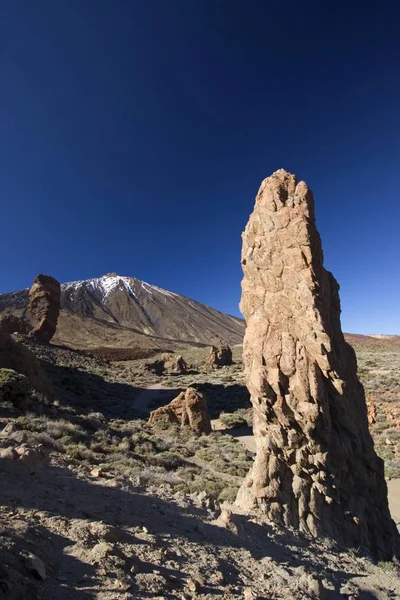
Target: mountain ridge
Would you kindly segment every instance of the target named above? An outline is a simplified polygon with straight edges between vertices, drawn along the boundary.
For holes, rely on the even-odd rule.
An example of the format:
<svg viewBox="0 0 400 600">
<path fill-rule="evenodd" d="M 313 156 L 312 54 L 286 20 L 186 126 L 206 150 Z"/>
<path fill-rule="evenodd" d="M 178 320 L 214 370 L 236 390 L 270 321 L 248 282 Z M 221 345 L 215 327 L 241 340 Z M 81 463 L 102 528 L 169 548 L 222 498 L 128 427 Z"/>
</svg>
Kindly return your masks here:
<svg viewBox="0 0 400 600">
<path fill-rule="evenodd" d="M 76 348 L 91 348 L 99 346 L 124 347 L 142 346 L 147 347 L 164 347 L 167 341 L 169 347 L 178 347 L 184 345 L 204 345 L 217 344 L 221 342 L 233 344 L 241 342 L 244 331 L 244 321 L 237 317 L 223 313 L 211 307 L 176 293 L 131 277 L 110 273 L 101 277 L 74 281 L 61 284 L 61 311 L 54 342 Z M 24 314 L 28 300 L 28 288 L 0 295 L 0 312 L 8 312 L 19 316 Z"/>
</svg>

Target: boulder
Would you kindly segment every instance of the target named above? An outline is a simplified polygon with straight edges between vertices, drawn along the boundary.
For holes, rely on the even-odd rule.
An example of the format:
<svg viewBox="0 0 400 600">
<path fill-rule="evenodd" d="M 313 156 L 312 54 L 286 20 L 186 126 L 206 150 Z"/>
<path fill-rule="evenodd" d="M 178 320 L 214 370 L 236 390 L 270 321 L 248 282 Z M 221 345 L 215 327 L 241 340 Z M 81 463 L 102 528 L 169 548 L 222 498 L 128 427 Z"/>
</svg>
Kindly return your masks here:
<svg viewBox="0 0 400 600">
<path fill-rule="evenodd" d="M 165 370 L 170 373 L 181 374 L 185 374 L 188 370 L 188 366 L 181 355 L 170 354 L 163 357 Z"/>
<path fill-rule="evenodd" d="M 59 282 L 51 276 L 40 274 L 34 280 L 29 292 L 29 300 L 28 311 L 29 319 L 32 325 L 31 335 L 45 342 L 49 342 L 55 333 L 60 309 L 61 288 Z"/>
<path fill-rule="evenodd" d="M 22 317 L 9 313 L 0 316 L 0 334 L 11 334 L 16 333 L 26 335 L 28 334 L 44 342 L 49 342 L 55 333 L 60 310 L 61 294 L 61 290 L 59 282 L 50 276 L 40 274 L 34 280 L 29 292 L 29 300 L 27 309 Z"/>
<path fill-rule="evenodd" d="M 243 356 L 247 384 L 251 397 L 257 452 L 253 467 L 239 491 L 237 502 L 244 508 L 261 510 L 277 523 L 297 529 L 313 537 L 329 537 L 344 545 L 362 548 L 384 561 L 399 553 L 399 535 L 389 512 L 383 462 L 376 454 L 369 431 L 364 390 L 358 379 L 355 353 L 345 340 L 341 329 L 339 287 L 332 274 L 325 270 L 320 237 L 316 228 L 313 196 L 306 184 L 284 170 L 279 170 L 262 182 L 253 211 L 243 235 L 242 262 L 243 272 L 241 310 L 246 320 Z"/>
<path fill-rule="evenodd" d="M 0 335 L 0 369 L 10 369 L 26 376 L 34 390 L 49 397 L 54 397 L 54 391 L 51 383 L 43 369 L 39 361 L 33 353 L 23 344 L 23 340 L 16 335 L 12 336 L 6 335 Z"/>
<path fill-rule="evenodd" d="M 219 347 L 212 346 L 210 350 L 209 356 L 207 360 L 207 366 L 212 367 L 228 366 L 233 364 L 232 356 L 232 352 L 231 348 L 227 345 L 223 345 Z"/>
<path fill-rule="evenodd" d="M 186 391 L 182 392 L 173 400 L 167 405 L 159 408 L 151 412 L 149 420 L 149 425 L 159 421 L 166 421 L 173 424 L 177 424 L 181 426 L 188 426 L 192 429 L 198 432 L 207 434 L 211 432 L 211 423 L 209 418 L 205 396 L 195 388 L 189 387 Z"/>
<path fill-rule="evenodd" d="M 29 322 L 23 317 L 18 317 L 12 314 L 5 314 L 0 317 L 0 334 L 14 334 L 12 333 L 28 334 L 32 328 Z"/>
<path fill-rule="evenodd" d="M 160 376 L 165 373 L 176 374 L 185 374 L 188 370 L 188 366 L 185 361 L 181 355 L 168 354 L 162 356 L 161 359 L 157 359 L 153 361 L 145 363 L 144 370 L 155 374 Z"/>
</svg>

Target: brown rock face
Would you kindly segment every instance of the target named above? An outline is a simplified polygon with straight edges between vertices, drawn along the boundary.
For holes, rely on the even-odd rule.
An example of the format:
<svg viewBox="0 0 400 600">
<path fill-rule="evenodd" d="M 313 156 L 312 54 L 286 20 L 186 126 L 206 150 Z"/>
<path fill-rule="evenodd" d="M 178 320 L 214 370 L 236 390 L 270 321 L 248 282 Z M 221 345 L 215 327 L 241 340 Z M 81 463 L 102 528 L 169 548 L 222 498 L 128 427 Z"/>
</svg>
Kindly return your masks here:
<svg viewBox="0 0 400 600">
<path fill-rule="evenodd" d="M 162 375 L 166 372 L 173 374 L 182 374 L 188 372 L 188 366 L 185 361 L 181 355 L 167 354 L 158 359 L 144 364 L 144 370 L 151 372 L 157 375 Z"/>
<path fill-rule="evenodd" d="M 36 357 L 22 342 L 18 341 L 18 336 L 0 335 L 0 368 L 4 368 L 11 369 L 26 376 L 35 390 L 49 397 L 54 397 L 54 391 L 51 384 L 39 361 Z"/>
<path fill-rule="evenodd" d="M 29 292 L 29 299 L 28 314 L 33 327 L 31 334 L 45 342 L 49 342 L 55 333 L 60 309 L 60 298 L 61 294 L 60 285 L 57 280 L 50 276 L 40 274 L 35 279 Z"/>
<path fill-rule="evenodd" d="M 18 317 L 12 314 L 4 314 L 0 319 L 0 334 L 11 334 L 15 333 L 26 334 L 31 331 L 31 324 L 22 317 Z"/>
<path fill-rule="evenodd" d="M 231 348 L 227 345 L 223 345 L 218 348 L 214 346 L 211 347 L 209 356 L 207 360 L 207 366 L 214 367 L 233 365 L 232 354 Z"/>
<path fill-rule="evenodd" d="M 296 528 L 315 537 L 326 536 L 346 545 L 362 547 L 378 557 L 389 558 L 399 552 L 399 536 L 389 512 L 382 460 L 376 456 L 369 432 L 364 391 L 357 377 L 355 352 L 344 340 L 340 323 L 339 287 L 332 274 L 324 269 L 321 242 L 315 223 L 313 196 L 305 183 L 283 170 L 279 170 L 261 184 L 253 212 L 243 235 L 242 263 L 243 271 L 241 309 L 247 321 L 243 353 L 247 382 L 253 406 L 257 454 L 253 468 L 239 491 L 237 502 L 247 508 L 259 508 L 276 522 Z"/>
<path fill-rule="evenodd" d="M 206 401 L 204 395 L 200 392 L 193 388 L 189 387 L 185 392 L 181 392 L 178 396 L 167 405 L 159 408 L 151 412 L 149 420 L 150 424 L 160 420 L 185 426 L 185 425 L 196 431 L 207 434 L 211 432 L 211 425 L 207 409 Z"/>
<path fill-rule="evenodd" d="M 176 355 L 173 354 L 163 357 L 165 370 L 172 373 L 181 374 L 188 372 L 188 366 L 184 358 L 180 355 Z"/>
</svg>

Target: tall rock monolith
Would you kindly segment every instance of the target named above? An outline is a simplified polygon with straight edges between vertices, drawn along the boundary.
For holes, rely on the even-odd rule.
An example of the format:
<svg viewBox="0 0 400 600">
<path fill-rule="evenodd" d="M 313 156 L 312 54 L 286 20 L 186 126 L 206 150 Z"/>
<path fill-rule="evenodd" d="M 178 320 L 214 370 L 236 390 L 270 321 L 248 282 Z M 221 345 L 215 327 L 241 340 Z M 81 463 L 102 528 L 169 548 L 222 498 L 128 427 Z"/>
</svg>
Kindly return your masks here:
<svg viewBox="0 0 400 600">
<path fill-rule="evenodd" d="M 28 316 L 33 328 L 30 334 L 31 335 L 45 342 L 49 342 L 55 333 L 60 309 L 60 303 L 61 291 L 59 282 L 51 276 L 40 274 L 34 280 L 29 292 Z"/>
<path fill-rule="evenodd" d="M 315 223 L 313 195 L 305 183 L 281 169 L 263 181 L 257 196 L 254 210 L 243 234 L 242 262 L 243 272 L 241 308 L 247 323 L 243 354 L 247 383 L 253 404 L 254 428 L 257 450 L 254 466 L 239 491 L 237 502 L 245 508 L 260 509 L 277 523 L 297 529 L 314 537 L 329 537 L 346 546 L 360 547 L 380 558 L 388 559 L 399 553 L 399 535 L 389 513 L 383 462 L 376 454 L 369 431 L 364 390 L 358 379 L 355 353 L 345 340 L 341 329 L 339 287 L 332 274 L 324 269 L 321 242 Z"/>
</svg>

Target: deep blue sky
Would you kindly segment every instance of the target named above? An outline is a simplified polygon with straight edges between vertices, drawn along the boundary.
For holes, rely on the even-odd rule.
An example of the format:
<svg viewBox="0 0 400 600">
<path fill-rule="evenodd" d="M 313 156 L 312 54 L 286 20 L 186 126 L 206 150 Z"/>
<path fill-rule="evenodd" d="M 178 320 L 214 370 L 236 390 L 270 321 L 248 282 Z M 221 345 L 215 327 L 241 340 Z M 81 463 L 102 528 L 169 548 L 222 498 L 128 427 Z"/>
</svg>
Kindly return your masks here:
<svg viewBox="0 0 400 600">
<path fill-rule="evenodd" d="M 248 219 L 260 181 L 281 166 L 306 180 L 315 193 L 318 226 L 323 239 L 326 267 L 332 271 L 341 285 L 343 327 L 346 331 L 400 333 L 400 205 L 399 201 L 400 97 L 400 6 L 394 2 L 352 2 L 240 0 L 17 0 L 0 2 L 0 194 L 2 209 L 0 244 L 1 266 L 0 293 L 28 286 L 39 271 L 66 281 L 94 277 L 112 271 L 139 278 L 237 315 L 240 292 L 240 235 Z"/>
</svg>

